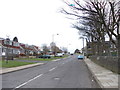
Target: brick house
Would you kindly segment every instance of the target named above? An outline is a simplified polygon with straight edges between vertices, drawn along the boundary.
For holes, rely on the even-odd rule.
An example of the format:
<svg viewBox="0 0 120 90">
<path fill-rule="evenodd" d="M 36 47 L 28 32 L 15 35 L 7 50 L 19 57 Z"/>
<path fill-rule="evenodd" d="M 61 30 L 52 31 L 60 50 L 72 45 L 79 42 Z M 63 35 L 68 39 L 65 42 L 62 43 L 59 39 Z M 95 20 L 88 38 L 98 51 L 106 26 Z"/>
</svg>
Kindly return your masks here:
<svg viewBox="0 0 120 90">
<path fill-rule="evenodd" d="M 41 53 L 39 52 L 41 51 L 39 47 L 34 45 L 31 45 L 20 43 L 20 55 L 27 56 L 35 56 Z"/>
<path fill-rule="evenodd" d="M 20 55 L 23 56 L 28 56 L 33 53 L 33 48 L 32 50 L 28 44 L 26 44 L 20 43 Z"/>
</svg>

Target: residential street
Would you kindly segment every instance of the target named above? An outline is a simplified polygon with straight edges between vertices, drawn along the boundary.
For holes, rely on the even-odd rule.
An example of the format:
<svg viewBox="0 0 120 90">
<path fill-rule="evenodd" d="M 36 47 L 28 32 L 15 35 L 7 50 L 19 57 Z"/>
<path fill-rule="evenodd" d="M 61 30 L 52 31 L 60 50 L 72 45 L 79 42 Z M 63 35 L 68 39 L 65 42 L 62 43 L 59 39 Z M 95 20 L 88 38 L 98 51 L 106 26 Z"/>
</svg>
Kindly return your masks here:
<svg viewBox="0 0 120 90">
<path fill-rule="evenodd" d="M 47 62 L 46 64 L 30 68 L 14 72 L 5 74 L 2 75 L 2 88 L 99 88 L 98 84 L 95 82 L 91 75 L 91 74 L 87 68 L 87 67 L 84 61 L 80 60 L 77 60 L 77 56 L 75 55 L 74 55 L 67 58 L 56 61 L 57 60 Z"/>
</svg>

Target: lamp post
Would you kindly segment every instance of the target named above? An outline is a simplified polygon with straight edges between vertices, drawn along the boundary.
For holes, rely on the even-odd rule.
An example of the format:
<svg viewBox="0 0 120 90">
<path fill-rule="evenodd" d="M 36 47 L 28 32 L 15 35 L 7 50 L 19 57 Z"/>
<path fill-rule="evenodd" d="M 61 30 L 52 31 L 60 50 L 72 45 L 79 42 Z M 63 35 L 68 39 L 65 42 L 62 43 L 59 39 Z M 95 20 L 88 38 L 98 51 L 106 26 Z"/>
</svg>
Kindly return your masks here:
<svg viewBox="0 0 120 90">
<path fill-rule="evenodd" d="M 54 36 L 56 35 L 60 35 L 58 34 L 53 34 L 52 37 L 52 42 L 54 42 Z"/>
<path fill-rule="evenodd" d="M 69 47 L 71 44 L 68 44 L 67 46 L 68 52 L 70 52 Z"/>
<path fill-rule="evenodd" d="M 52 44 L 54 55 L 56 54 L 56 46 L 54 42 L 54 36 L 56 35 L 60 35 L 58 34 L 52 34 L 52 42 L 53 46 Z"/>
<path fill-rule="evenodd" d="M 82 49 L 83 56 L 84 54 L 84 37 L 81 37 L 79 38 L 83 40 L 83 51 Z"/>
</svg>

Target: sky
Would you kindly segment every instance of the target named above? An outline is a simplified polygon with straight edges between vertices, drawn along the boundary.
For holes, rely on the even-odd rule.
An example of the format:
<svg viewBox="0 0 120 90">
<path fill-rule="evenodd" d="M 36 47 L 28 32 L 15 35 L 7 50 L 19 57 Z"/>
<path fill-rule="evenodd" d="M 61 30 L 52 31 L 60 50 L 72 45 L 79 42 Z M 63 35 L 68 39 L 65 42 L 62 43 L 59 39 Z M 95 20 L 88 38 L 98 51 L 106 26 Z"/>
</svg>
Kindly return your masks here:
<svg viewBox="0 0 120 90">
<path fill-rule="evenodd" d="M 11 40 L 16 36 L 17 38 L 18 36 L 18 41 L 21 43 L 32 45 L 41 46 L 44 44 L 46 44 L 49 46 L 52 41 L 52 37 L 54 34 L 54 41 L 58 47 L 67 47 L 68 49 L 68 51 L 72 52 L 76 49 L 80 49 L 83 47 L 82 40 L 78 38 L 81 36 L 78 34 L 78 30 L 71 28 L 71 24 L 74 22 L 71 20 L 67 19 L 65 15 L 59 12 L 61 8 L 65 7 L 67 5 L 61 0 L 20 0 L 0 0 L 0 37 L 2 38 L 6 38 L 8 35 Z M 58 34 L 60 35 L 57 35 Z"/>
</svg>

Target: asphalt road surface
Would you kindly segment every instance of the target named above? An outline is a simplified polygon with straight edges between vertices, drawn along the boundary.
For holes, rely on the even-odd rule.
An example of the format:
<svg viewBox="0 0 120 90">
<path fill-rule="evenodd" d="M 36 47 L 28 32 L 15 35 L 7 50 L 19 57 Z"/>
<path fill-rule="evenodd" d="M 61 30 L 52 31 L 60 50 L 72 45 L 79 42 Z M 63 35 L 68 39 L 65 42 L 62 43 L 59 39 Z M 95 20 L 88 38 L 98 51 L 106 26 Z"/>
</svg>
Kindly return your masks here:
<svg viewBox="0 0 120 90">
<path fill-rule="evenodd" d="M 84 61 L 82 60 L 77 60 L 77 56 L 75 54 L 64 59 L 57 60 L 51 61 L 48 62 L 43 65 L 38 66 L 22 70 L 5 74 L 2 75 L 2 88 L 15 88 L 13 89 L 20 88 L 99 88 L 98 84 L 96 83 L 87 67 Z"/>
</svg>

